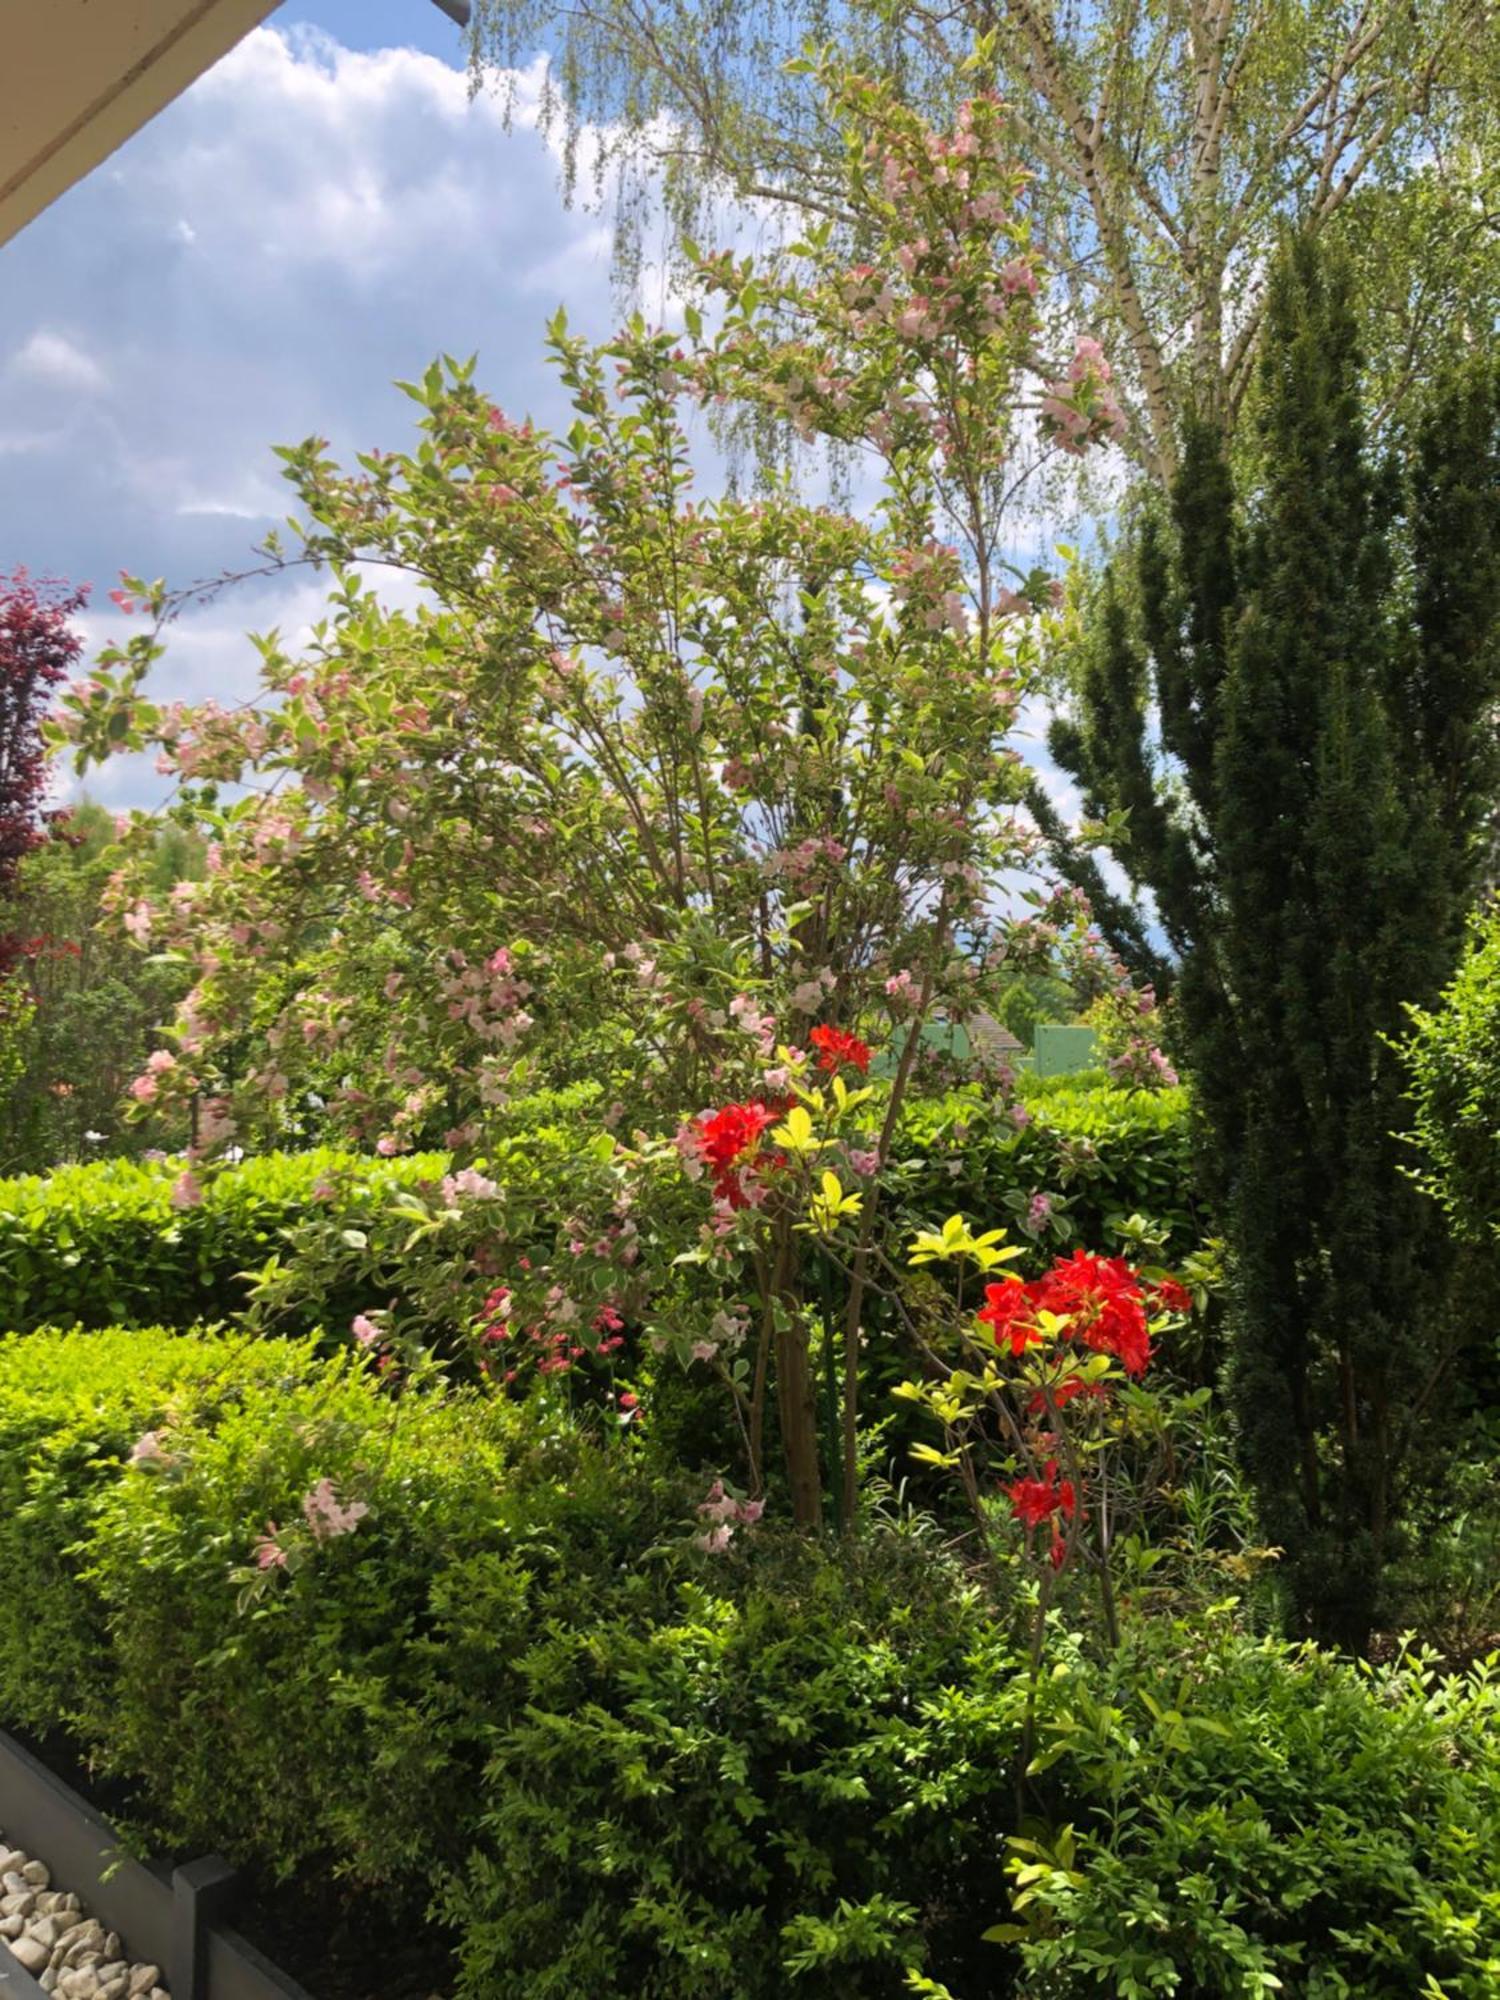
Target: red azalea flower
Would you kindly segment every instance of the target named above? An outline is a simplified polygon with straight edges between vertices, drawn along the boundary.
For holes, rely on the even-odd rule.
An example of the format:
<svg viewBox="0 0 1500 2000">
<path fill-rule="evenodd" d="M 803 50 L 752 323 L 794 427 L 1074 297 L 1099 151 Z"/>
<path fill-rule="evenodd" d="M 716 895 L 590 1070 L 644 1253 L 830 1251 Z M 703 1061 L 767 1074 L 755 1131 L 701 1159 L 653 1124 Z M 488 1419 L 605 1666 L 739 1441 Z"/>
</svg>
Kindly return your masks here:
<svg viewBox="0 0 1500 2000">
<path fill-rule="evenodd" d="M 871 1055 L 868 1045 L 848 1031 L 830 1026 L 818 1026 L 812 1030 L 809 1038 L 812 1045 L 819 1050 L 819 1067 L 830 1074 L 845 1065 L 854 1066 L 862 1075 L 868 1071 Z"/>
<path fill-rule="evenodd" d="M 696 1122 L 698 1144 L 711 1173 L 716 1195 L 738 1208 L 746 1206 L 746 1198 L 735 1166 L 757 1143 L 761 1135 L 774 1121 L 775 1113 L 760 1099 L 741 1104 L 730 1104 L 713 1113 L 701 1116 Z"/>
<path fill-rule="evenodd" d="M 1191 1293 L 1178 1280 L 1167 1278 L 1158 1282 L 1154 1288 L 1154 1299 L 1160 1309 L 1171 1313 L 1185 1315 L 1192 1311 L 1193 1301 Z"/>
<path fill-rule="evenodd" d="M 1016 1517 L 1030 1530 L 1043 1524 L 1059 1513 L 1071 1520 L 1076 1512 L 1076 1493 L 1072 1481 L 1057 1482 L 1057 1461 L 1049 1459 L 1045 1464 L 1043 1479 L 1025 1478 L 1012 1483 L 1007 1490 Z"/>
<path fill-rule="evenodd" d="M 1050 1387 L 1052 1406 L 1059 1411 L 1081 1393 L 1100 1398 L 1108 1393 L 1106 1383 L 1086 1383 L 1077 1376 L 1067 1376 Z M 1048 1406 L 1047 1396 L 1039 1390 L 1029 1399 L 1028 1412 L 1034 1418 L 1046 1413 Z"/>
<path fill-rule="evenodd" d="M 979 1321 L 993 1326 L 996 1345 L 1002 1347 L 1009 1341 L 1011 1355 L 1017 1358 L 1040 1339 L 1036 1323 L 1032 1288 L 1018 1279 L 1013 1277 L 986 1286 L 986 1303 L 977 1314 Z"/>
<path fill-rule="evenodd" d="M 1059 1260 L 1035 1288 L 1037 1305 L 1070 1322 L 1070 1333 L 1089 1347 L 1115 1356 L 1130 1375 L 1142 1374 L 1151 1356 L 1143 1290 L 1138 1279 L 1122 1259 L 1101 1257 L 1079 1250 L 1069 1260 Z"/>
</svg>

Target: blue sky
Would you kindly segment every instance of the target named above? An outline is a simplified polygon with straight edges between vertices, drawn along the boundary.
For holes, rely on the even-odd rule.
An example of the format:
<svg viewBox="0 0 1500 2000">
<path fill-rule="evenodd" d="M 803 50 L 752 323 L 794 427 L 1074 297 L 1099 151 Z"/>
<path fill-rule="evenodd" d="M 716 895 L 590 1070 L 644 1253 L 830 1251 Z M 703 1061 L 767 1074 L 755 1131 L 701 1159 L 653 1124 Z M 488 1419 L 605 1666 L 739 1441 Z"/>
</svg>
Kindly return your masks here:
<svg viewBox="0 0 1500 2000">
<path fill-rule="evenodd" d="M 324 0 L 284 6 L 199 83 L 0 251 L 0 565 L 92 583 L 91 646 L 122 629 L 107 595 L 121 569 L 183 582 L 240 566 L 290 501 L 269 447 L 319 432 L 341 453 L 408 440 L 412 407 L 390 384 L 419 373 L 436 352 L 480 353 L 483 383 L 504 407 L 548 421 L 559 409 L 540 355 L 542 324 L 561 303 L 581 329 L 603 335 L 613 322 L 607 219 L 563 207 L 553 156 L 534 130 L 506 130 L 493 98 L 470 99 L 460 33 L 426 0 Z M 161 674 L 160 691 L 187 699 L 241 697 L 253 683 L 246 628 L 296 627 L 314 615 L 321 593 L 313 579 L 239 588 L 181 622 Z M 151 802 L 153 788 L 132 762 L 90 776 L 89 791 L 111 802 Z"/>
</svg>

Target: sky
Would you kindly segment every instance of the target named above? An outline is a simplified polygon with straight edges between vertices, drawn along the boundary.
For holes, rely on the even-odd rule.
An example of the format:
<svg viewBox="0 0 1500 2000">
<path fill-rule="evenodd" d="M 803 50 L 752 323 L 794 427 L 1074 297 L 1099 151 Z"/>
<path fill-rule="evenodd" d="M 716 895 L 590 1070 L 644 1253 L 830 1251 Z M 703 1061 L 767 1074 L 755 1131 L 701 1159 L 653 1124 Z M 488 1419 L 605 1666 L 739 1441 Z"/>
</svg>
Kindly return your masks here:
<svg viewBox="0 0 1500 2000">
<path fill-rule="evenodd" d="M 128 629 L 106 595 L 122 571 L 184 583 L 251 564 L 254 546 L 292 504 L 270 447 L 319 433 L 341 454 L 410 441 L 414 409 L 391 383 L 417 375 L 437 353 L 480 354 L 480 380 L 502 407 L 549 422 L 561 409 L 542 359 L 542 326 L 560 304 L 581 331 L 603 337 L 614 323 L 608 217 L 564 208 L 553 155 L 534 129 L 505 129 L 496 99 L 470 96 L 460 32 L 427 0 L 318 0 L 283 6 L 183 96 L 0 250 L 0 570 L 17 567 L 94 586 L 84 634 L 91 649 Z M 323 591 L 308 577 L 239 588 L 180 621 L 155 686 L 167 697 L 241 699 L 253 685 L 253 655 L 242 634 L 277 624 L 290 634 L 314 615 Z M 140 763 L 124 760 L 89 776 L 88 791 L 109 804 L 154 802 Z"/>
<path fill-rule="evenodd" d="M 563 204 L 554 150 L 522 114 L 507 131 L 496 94 L 470 94 L 462 33 L 428 0 L 290 0 L 154 121 L 0 250 L 0 574 L 18 566 L 94 587 L 82 632 L 90 653 L 131 629 L 107 597 L 122 572 L 184 584 L 253 565 L 255 546 L 293 505 L 270 447 L 320 434 L 339 456 L 409 443 L 415 411 L 392 383 L 418 375 L 437 353 L 479 354 L 479 383 L 508 412 L 550 425 L 564 414 L 541 350 L 544 324 L 561 304 L 579 332 L 604 338 L 616 321 L 609 216 Z M 244 634 L 276 626 L 290 642 L 319 615 L 325 587 L 305 572 L 237 586 L 179 618 L 150 688 L 158 699 L 240 701 L 255 688 L 255 655 Z M 167 791 L 146 758 L 121 758 L 88 774 L 87 793 L 113 807 L 160 804 Z"/>
</svg>

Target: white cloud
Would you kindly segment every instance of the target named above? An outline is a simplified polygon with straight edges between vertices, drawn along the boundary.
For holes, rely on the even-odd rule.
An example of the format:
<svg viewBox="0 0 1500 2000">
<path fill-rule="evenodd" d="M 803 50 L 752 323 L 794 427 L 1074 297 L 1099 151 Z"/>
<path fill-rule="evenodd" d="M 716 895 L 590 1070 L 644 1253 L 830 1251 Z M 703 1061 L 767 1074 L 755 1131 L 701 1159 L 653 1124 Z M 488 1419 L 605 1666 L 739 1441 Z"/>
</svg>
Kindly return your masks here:
<svg viewBox="0 0 1500 2000">
<path fill-rule="evenodd" d="M 10 371 L 31 382 L 65 390 L 92 393 L 102 391 L 108 385 L 105 372 L 77 341 L 48 328 L 38 328 L 11 358 Z"/>
<path fill-rule="evenodd" d="M 479 354 L 479 381 L 500 405 L 548 425 L 563 416 L 564 402 L 543 360 L 543 325 L 561 303 L 579 331 L 602 338 L 613 326 L 608 234 L 596 216 L 565 207 L 553 144 L 534 128 L 541 70 L 519 75 L 509 131 L 503 105 L 490 94 L 471 99 L 463 71 L 411 48 L 353 52 L 314 30 L 261 28 L 147 128 L 0 251 L 0 290 L 9 300 L 46 299 L 45 315 L 0 357 L 0 458 L 24 458 L 27 479 L 0 481 L 0 570 L 16 564 L 95 585 L 94 641 L 125 629 L 100 601 L 120 569 L 182 584 L 251 566 L 255 545 L 292 505 L 271 446 L 319 434 L 339 456 L 411 443 L 415 411 L 391 383 L 419 375 L 435 353 Z M 228 592 L 178 620 L 152 684 L 160 698 L 242 700 L 252 689 L 256 659 L 242 632 L 277 625 L 291 637 L 317 613 L 322 587 L 299 575 Z M 145 763 L 124 759 L 87 782 L 112 804 L 157 802 L 164 788 Z"/>
</svg>

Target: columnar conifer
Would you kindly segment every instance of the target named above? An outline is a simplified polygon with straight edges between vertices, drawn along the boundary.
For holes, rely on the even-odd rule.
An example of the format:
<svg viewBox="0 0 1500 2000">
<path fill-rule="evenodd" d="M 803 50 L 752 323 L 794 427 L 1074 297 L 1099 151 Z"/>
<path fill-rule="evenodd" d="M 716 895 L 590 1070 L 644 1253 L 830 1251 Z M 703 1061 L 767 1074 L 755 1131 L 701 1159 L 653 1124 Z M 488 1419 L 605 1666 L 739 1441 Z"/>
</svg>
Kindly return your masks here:
<svg viewBox="0 0 1500 2000">
<path fill-rule="evenodd" d="M 1444 1301 L 1449 1255 L 1437 1218 L 1403 1171 L 1401 1071 L 1389 1043 L 1409 1002 L 1428 1002 L 1452 970 L 1483 850 L 1482 833 L 1493 790 L 1500 512 L 1494 370 L 1471 362 L 1436 388 L 1403 445 L 1376 453 L 1364 428 L 1356 331 L 1344 273 L 1303 240 L 1288 244 L 1272 275 L 1251 435 L 1232 473 L 1216 429 L 1189 424 L 1169 515 L 1149 518 L 1100 591 L 1079 673 L 1075 715 L 1054 730 L 1054 752 L 1082 783 L 1092 811 L 1117 815 L 1116 852 L 1138 890 L 1149 890 L 1176 961 L 1176 1007 L 1203 1117 L 1209 1174 L 1233 1257 L 1230 1387 L 1268 1538 L 1285 1548 L 1292 1593 L 1311 1628 L 1357 1645 L 1381 1611 L 1380 1574 L 1398 1544 L 1402 1498 L 1454 1367 L 1456 1336 Z"/>
</svg>

